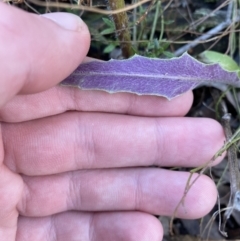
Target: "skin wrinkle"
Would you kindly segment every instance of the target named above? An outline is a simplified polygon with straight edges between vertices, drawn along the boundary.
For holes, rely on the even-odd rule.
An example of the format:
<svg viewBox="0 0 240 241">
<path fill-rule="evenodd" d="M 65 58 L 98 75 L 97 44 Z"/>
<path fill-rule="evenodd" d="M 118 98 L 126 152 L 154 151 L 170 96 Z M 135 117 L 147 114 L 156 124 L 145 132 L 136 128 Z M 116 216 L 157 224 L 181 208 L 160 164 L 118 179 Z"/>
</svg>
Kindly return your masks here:
<svg viewBox="0 0 240 241">
<path fill-rule="evenodd" d="M 28 66 L 27 66 L 25 71 L 22 71 L 25 73 L 25 77 L 21 78 L 23 79 L 22 82 L 23 83 L 22 88 L 26 85 L 28 85 L 31 81 L 32 80 L 31 77 L 33 74 L 32 75 L 33 70 L 32 72 L 33 67 L 31 67 L 32 65 L 31 61 L 26 62 L 28 63 Z M 24 58 L 26 58 L 26 55 L 24 55 Z M 22 75 L 23 74 L 19 75 L 22 76 Z"/>
<path fill-rule="evenodd" d="M 0 168 L 1 166 L 4 162 L 5 148 L 4 141 L 5 139 L 3 135 L 2 127 L 2 123 L 0 121 Z"/>
<path fill-rule="evenodd" d="M 186 137 L 187 139 L 186 135 L 182 134 L 181 136 L 181 140 L 180 142 L 179 137 L 177 137 L 176 133 L 184 133 L 184 127 L 180 126 L 174 126 L 174 134 L 170 137 L 168 138 L 171 138 L 171 142 L 167 140 L 166 140 L 165 141 L 166 145 L 168 144 L 172 145 L 170 144 L 174 143 L 174 147 L 173 145 L 171 149 L 171 154 L 170 154 L 172 158 L 169 161 L 169 163 L 172 163 L 174 158 L 177 156 L 178 156 L 179 161 L 177 162 L 182 163 L 184 163 L 184 159 L 186 159 L 191 160 L 188 158 L 189 156 L 187 152 L 187 158 L 185 155 L 183 160 L 183 158 L 179 159 L 180 156 L 181 158 L 180 152 L 181 154 L 181 150 L 184 150 L 185 143 L 188 143 L 188 147 L 189 146 L 189 142 L 187 142 Z M 165 125 L 166 129 L 167 128 L 169 127 Z M 167 139 L 168 136 L 166 136 L 166 138 Z M 194 141 L 191 143 L 195 143 Z M 189 148 L 190 150 L 193 148 Z M 175 141 L 176 140 L 178 141 Z"/>
<path fill-rule="evenodd" d="M 65 99 L 64 90 L 65 87 L 66 89 L 66 91 L 69 92 L 69 95 L 66 95 L 67 97 L 70 96 L 72 97 L 67 100 L 70 100 L 65 102 L 69 104 L 67 105 L 66 106 L 66 110 L 75 110 L 81 112 L 86 111 L 87 113 L 86 104 L 88 103 L 84 103 L 84 98 L 82 98 L 82 94 L 83 94 L 84 96 L 84 92 L 82 93 L 82 90 L 76 87 L 66 86 L 59 86 L 59 88 L 62 88 L 62 93 L 64 96 Z"/>
<path fill-rule="evenodd" d="M 88 240 L 90 241 L 94 241 L 93 238 L 95 236 L 94 233 L 94 227 L 95 227 L 94 223 L 96 215 L 97 214 L 91 213 L 93 214 L 90 214 L 89 226 L 88 231 Z"/>
<path fill-rule="evenodd" d="M 173 162 L 174 157 L 178 155 L 179 163 L 184 163 L 186 159 L 189 162 L 191 162 L 191 156 L 190 151 L 191 153 L 194 148 L 192 148 L 192 145 L 194 145 L 194 143 L 198 143 L 197 141 L 195 142 L 195 140 L 196 136 L 192 137 L 194 138 L 191 143 L 188 141 L 188 137 L 185 133 L 184 128 L 187 128 L 187 126 L 182 126 L 178 125 L 180 126 L 175 126 L 176 131 L 175 129 L 173 136 L 174 137 L 172 140 L 173 143 L 176 143 L 172 149 L 175 151 L 171 153 L 171 158 L 170 162 Z M 189 152 L 185 152 L 185 153 L 184 157 L 181 157 L 181 153 L 184 149 L 186 145 L 186 142 L 189 148 Z M 181 140 L 180 141 L 178 136 L 177 138 L 177 133 L 182 133 L 181 138 Z M 198 155 L 197 154 L 195 151 L 194 156 L 194 157 Z M 177 142 L 175 141 L 176 139 L 177 141 Z M 179 158 L 180 157 L 182 158 Z"/>
<path fill-rule="evenodd" d="M 31 82 L 34 82 L 34 68 L 35 70 L 34 66 L 36 65 L 34 65 L 36 60 L 35 60 L 31 54 L 29 55 L 27 55 L 29 59 L 27 62 L 28 63 L 26 75 L 24 81 L 23 80 L 24 85 L 22 87 L 26 86 L 31 85 Z M 38 62 L 41 61 L 42 56 L 39 56 Z M 42 51 L 41 54 L 41 55 L 45 54 L 43 52 L 45 51 Z M 34 46 L 34 41 L 33 43 L 29 43 L 29 44 L 33 44 Z M 27 53 L 27 51 L 24 51 L 24 53 Z M 26 57 L 26 54 L 23 56 Z M 48 51 L 47 49 L 45 53 Z"/>
<path fill-rule="evenodd" d="M 25 177 L 24 175 L 22 176 L 23 180 L 23 188 L 22 195 L 19 202 L 18 202 L 17 206 L 17 210 L 21 216 L 21 214 L 27 215 L 32 212 L 27 209 L 27 208 L 29 205 L 27 204 L 31 202 L 31 196 L 34 195 L 32 190 L 30 190 L 29 185 L 28 187 L 27 182 L 24 181 Z"/>
<path fill-rule="evenodd" d="M 97 157 L 96 159 L 97 153 L 96 142 L 94 132 L 95 132 L 94 128 L 94 124 L 92 124 L 90 129 L 89 126 L 85 128 L 85 130 L 87 134 L 87 138 L 85 142 L 86 143 L 87 153 L 87 162 L 88 164 L 87 166 L 90 170 L 93 167 L 94 163 L 98 162 L 97 161 Z"/>
<path fill-rule="evenodd" d="M 81 164 L 81 158 L 78 157 L 82 155 L 77 156 L 79 155 L 77 155 L 79 151 L 78 150 L 80 146 L 81 148 L 81 142 L 82 144 L 81 138 L 81 134 L 79 133 L 82 127 L 81 122 L 81 116 L 80 114 L 76 121 L 77 129 L 79 131 L 73 132 L 75 133 L 74 144 L 72 145 L 73 153 L 74 165 L 72 166 L 75 166 L 77 168 L 81 169 L 81 167 L 85 165 Z"/>
<path fill-rule="evenodd" d="M 69 189 L 66 200 L 67 201 L 66 204 L 67 209 L 73 209 L 77 207 L 80 208 L 82 207 L 82 185 L 81 187 L 82 183 L 79 179 L 74 172 L 71 172 L 67 174 L 70 176 L 69 185 L 68 184 L 69 188 L 67 189 Z M 70 197 L 76 197 L 74 198 L 68 198 Z"/>
<path fill-rule="evenodd" d="M 23 189 L 21 197 L 18 203 L 17 204 L 16 208 L 19 214 L 21 215 L 21 213 L 28 213 L 26 212 L 27 202 L 27 197 L 28 195 L 27 190 L 27 186 L 25 182 L 24 181 L 23 179 Z"/>
<path fill-rule="evenodd" d="M 46 232 L 49 236 L 49 241 L 57 241 L 58 239 L 58 237 L 56 229 L 56 225 L 55 218 L 57 216 L 53 215 L 50 217 L 50 222 L 49 222 L 50 224 L 47 232 Z"/>
<path fill-rule="evenodd" d="M 1 126 L 2 140 L 3 150 L 3 156 L 5 157 L 6 155 L 9 156 L 7 165 L 6 165 L 5 160 L 5 158 L 3 158 L 3 164 L 5 164 L 8 168 L 13 171 L 17 171 L 17 169 L 16 165 L 14 165 L 15 162 L 14 161 L 15 159 L 14 158 L 15 156 L 13 148 L 9 148 L 9 145 L 7 149 L 6 147 L 7 139 L 8 134 L 7 136 L 4 132 L 4 128 L 2 128 L 3 124 L 4 126 L 3 122 L 0 126 Z M 0 152 L 1 154 L 1 150 Z M 13 158 L 12 156 L 13 154 Z"/>
<path fill-rule="evenodd" d="M 69 110 L 76 110 L 83 111 L 81 107 L 81 96 L 78 94 L 77 89 L 79 92 L 79 88 L 73 87 L 67 87 L 69 92 L 70 92 L 70 96 L 72 97 L 69 102 L 69 106 L 65 105 L 66 109 L 65 107 L 65 110 L 71 109 Z M 61 86 L 59 87 L 66 88 L 62 86 Z"/>
<path fill-rule="evenodd" d="M 131 114 L 135 108 L 134 108 L 136 105 L 137 100 L 139 100 L 138 96 L 136 95 L 129 95 L 129 102 L 127 107 L 126 108 L 125 114 L 130 115 L 131 115 Z"/>
<path fill-rule="evenodd" d="M 77 128 L 75 129 L 80 130 L 75 132 L 77 136 L 76 137 L 75 147 L 74 149 L 75 153 L 78 153 L 78 149 L 77 151 L 78 146 L 82 146 L 83 154 L 84 152 L 84 157 L 86 157 L 85 161 L 82 161 L 82 156 L 81 154 L 79 159 L 79 157 L 75 155 L 76 160 L 75 158 L 76 167 L 80 167 L 82 169 L 92 169 L 97 160 L 96 159 L 96 142 L 94 137 L 94 130 L 90 127 L 89 129 L 89 124 L 84 124 L 84 120 L 81 118 L 81 114 L 77 116 Z"/>
<path fill-rule="evenodd" d="M 11 170 L 15 172 L 20 174 L 21 172 L 17 166 L 16 163 L 15 159 L 16 161 L 17 159 L 15 146 L 13 144 L 11 149 L 10 147 L 9 153 L 10 167 L 9 166 L 10 170 Z"/>
<path fill-rule="evenodd" d="M 69 173 L 67 174 L 69 178 L 68 182 L 68 186 L 66 194 L 66 205 L 65 203 L 66 209 L 70 209 L 70 210 L 77 204 L 72 201 L 77 200 L 77 198 L 75 194 L 76 193 L 74 188 L 75 184 L 74 186 L 74 175 L 73 173 Z M 73 194 L 76 197 L 72 199 L 68 197 L 72 197 Z"/>
<path fill-rule="evenodd" d="M 135 179 L 136 179 L 135 183 L 136 182 L 135 200 L 135 202 L 134 200 L 135 205 L 134 209 L 137 210 L 141 210 L 141 204 L 142 196 L 141 194 L 143 193 L 141 189 L 141 176 L 142 172 L 136 172 Z"/>
<path fill-rule="evenodd" d="M 161 120 L 160 122 L 159 118 L 154 118 L 154 128 L 156 147 L 156 152 L 154 160 L 152 164 L 154 166 L 159 166 L 158 160 L 164 159 L 163 158 L 163 154 L 165 149 L 166 151 L 165 145 L 166 141 L 165 141 L 167 136 L 164 138 L 163 139 L 164 134 L 164 129 L 162 127 Z"/>
<path fill-rule="evenodd" d="M 66 100 L 68 96 L 68 95 L 63 96 L 61 88 L 63 86 L 58 86 L 54 89 L 56 89 L 56 93 L 57 99 L 58 100 L 57 103 L 59 103 L 60 107 L 60 111 L 59 111 L 61 114 L 61 110 L 63 112 L 71 110 L 68 106 L 69 101 L 66 101 Z M 70 96 L 73 98 L 70 98 L 70 100 L 75 99 L 75 94 L 74 96 L 72 92 Z"/>
</svg>

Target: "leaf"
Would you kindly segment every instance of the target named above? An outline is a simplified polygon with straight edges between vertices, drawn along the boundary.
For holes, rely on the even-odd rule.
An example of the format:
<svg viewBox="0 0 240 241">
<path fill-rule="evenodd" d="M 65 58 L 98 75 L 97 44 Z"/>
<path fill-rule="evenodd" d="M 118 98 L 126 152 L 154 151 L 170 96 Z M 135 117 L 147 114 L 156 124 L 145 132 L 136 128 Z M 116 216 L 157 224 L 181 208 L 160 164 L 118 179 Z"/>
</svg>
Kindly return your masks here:
<svg viewBox="0 0 240 241">
<path fill-rule="evenodd" d="M 114 33 L 115 31 L 115 29 L 113 28 L 107 28 L 109 29 L 105 29 L 99 33 L 102 35 L 105 35 Z"/>
<path fill-rule="evenodd" d="M 106 62 L 100 61 L 95 61 L 80 65 L 71 75 L 62 82 L 62 85 L 74 86 L 86 90 L 103 90 L 110 93 L 123 92 L 128 92 L 140 95 L 150 95 L 163 96 L 169 99 L 171 99 L 188 91 L 203 83 L 223 83 L 231 85 L 240 86 L 240 80 L 236 72 L 225 71 L 219 64 L 205 64 L 198 61 L 186 53 L 179 58 L 165 59 L 149 58 L 136 55 L 129 59 L 125 60 L 111 60 Z"/>
<path fill-rule="evenodd" d="M 107 26 L 111 28 L 115 28 L 114 22 L 111 20 L 107 18 L 105 18 L 103 17 L 102 19 Z"/>
<path fill-rule="evenodd" d="M 220 66 L 224 69 L 228 71 L 235 71 L 239 72 L 240 70 L 238 64 L 229 56 L 228 55 L 213 51 L 204 51 L 204 52 L 200 54 L 200 60 L 203 62 L 207 64 L 210 64 L 219 63 Z"/>
<path fill-rule="evenodd" d="M 100 34 L 104 35 L 114 33 L 115 31 L 115 27 L 114 22 L 107 18 L 103 18 L 101 19 L 105 22 L 104 23 L 109 27 L 107 28 L 102 31 L 101 32 Z"/>
<path fill-rule="evenodd" d="M 104 48 L 103 53 L 111 53 L 116 47 L 116 45 L 112 44 L 110 44 Z"/>
</svg>

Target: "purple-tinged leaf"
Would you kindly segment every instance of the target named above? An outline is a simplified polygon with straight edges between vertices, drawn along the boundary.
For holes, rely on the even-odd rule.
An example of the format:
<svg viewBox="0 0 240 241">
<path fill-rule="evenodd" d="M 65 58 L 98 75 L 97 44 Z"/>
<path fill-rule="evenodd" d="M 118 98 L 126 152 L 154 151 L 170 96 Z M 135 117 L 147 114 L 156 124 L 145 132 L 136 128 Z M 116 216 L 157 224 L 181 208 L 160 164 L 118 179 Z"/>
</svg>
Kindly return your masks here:
<svg viewBox="0 0 240 241">
<path fill-rule="evenodd" d="M 163 96 L 169 99 L 171 99 L 188 91 L 203 83 L 223 83 L 231 85 L 240 86 L 240 80 L 236 72 L 232 72 L 225 70 L 218 64 L 205 64 L 198 61 L 186 53 L 179 58 L 165 59 L 149 58 L 136 55 L 130 59 L 124 60 L 111 60 L 106 62 L 94 61 L 80 65 L 73 73 L 60 84 L 65 85 L 74 86 L 86 90 L 103 90 L 110 93 L 123 92 L 128 92 L 140 95 L 150 95 Z"/>
</svg>

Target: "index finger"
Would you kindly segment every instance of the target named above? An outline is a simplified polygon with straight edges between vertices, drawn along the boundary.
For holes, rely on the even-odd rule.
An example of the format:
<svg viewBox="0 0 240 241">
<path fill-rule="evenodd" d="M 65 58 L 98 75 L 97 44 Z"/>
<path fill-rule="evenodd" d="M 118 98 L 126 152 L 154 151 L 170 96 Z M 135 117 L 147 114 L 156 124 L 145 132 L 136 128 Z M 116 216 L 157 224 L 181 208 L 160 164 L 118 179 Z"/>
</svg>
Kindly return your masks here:
<svg viewBox="0 0 240 241">
<path fill-rule="evenodd" d="M 189 110 L 193 99 L 193 95 L 190 91 L 170 101 L 163 97 L 153 96 L 140 96 L 129 93 L 120 93 L 110 94 L 103 91 L 93 91 L 80 90 L 79 88 L 62 86 L 56 86 L 48 90 L 39 93 L 28 95 L 17 95 L 0 110 L 0 121 L 11 122 L 18 122 L 36 119 L 59 114 L 69 111 L 100 112 L 111 113 L 126 114 L 130 115 L 155 117 L 164 116 L 184 116 Z"/>
</svg>

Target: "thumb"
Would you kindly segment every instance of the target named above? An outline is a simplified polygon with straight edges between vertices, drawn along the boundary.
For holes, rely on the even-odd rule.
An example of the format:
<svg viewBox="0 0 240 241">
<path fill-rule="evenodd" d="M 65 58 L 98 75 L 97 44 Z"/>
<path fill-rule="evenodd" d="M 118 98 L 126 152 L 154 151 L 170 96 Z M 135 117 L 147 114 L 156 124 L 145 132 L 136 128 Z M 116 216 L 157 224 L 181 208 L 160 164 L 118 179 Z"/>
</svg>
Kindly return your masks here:
<svg viewBox="0 0 240 241">
<path fill-rule="evenodd" d="M 66 13 L 54 13 L 43 15 L 36 15 L 28 13 L 0 2 L 0 52 L 1 56 L 0 75 L 0 107 L 13 97 L 16 93 L 32 93 L 42 91 L 55 85 L 69 75 L 82 61 L 88 52 L 90 41 L 90 36 L 87 27 L 80 18 L 75 15 Z"/>
</svg>

